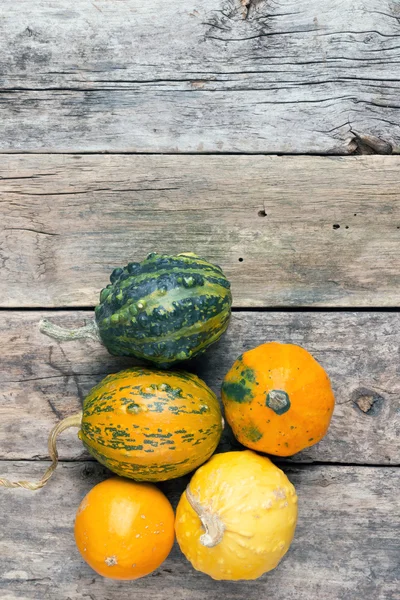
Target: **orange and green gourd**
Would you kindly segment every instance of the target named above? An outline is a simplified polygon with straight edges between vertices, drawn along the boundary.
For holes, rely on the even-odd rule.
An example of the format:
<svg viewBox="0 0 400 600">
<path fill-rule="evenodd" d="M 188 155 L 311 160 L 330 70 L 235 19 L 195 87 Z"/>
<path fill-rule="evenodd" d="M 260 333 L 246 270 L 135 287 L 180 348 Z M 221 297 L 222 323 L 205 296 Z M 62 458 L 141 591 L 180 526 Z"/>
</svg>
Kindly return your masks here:
<svg viewBox="0 0 400 600">
<path fill-rule="evenodd" d="M 326 433 L 332 416 L 335 401 L 328 376 L 323 368 L 308 351 L 298 345 L 271 342 L 259 346 L 245 353 L 239 357 L 225 377 L 222 387 L 222 397 L 226 417 L 238 441 L 246 447 L 269 454 L 280 456 L 290 456 L 320 441 Z"/>
<path fill-rule="evenodd" d="M 200 378 L 190 373 L 147 369 L 137 367 L 108 376 L 91 391 L 84 401 L 79 437 L 89 452 L 100 462 L 116 474 L 139 481 L 161 481 L 178 477 L 190 472 L 206 461 L 213 453 L 220 439 L 223 423 L 219 403 L 215 395 Z"/>
</svg>

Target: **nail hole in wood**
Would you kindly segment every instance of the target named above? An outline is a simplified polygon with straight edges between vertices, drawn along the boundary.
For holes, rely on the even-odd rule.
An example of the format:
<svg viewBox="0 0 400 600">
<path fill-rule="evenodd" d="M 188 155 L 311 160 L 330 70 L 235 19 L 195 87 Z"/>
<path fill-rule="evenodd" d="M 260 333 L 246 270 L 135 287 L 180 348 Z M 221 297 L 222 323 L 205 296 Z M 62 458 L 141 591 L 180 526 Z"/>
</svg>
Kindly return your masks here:
<svg viewBox="0 0 400 600">
<path fill-rule="evenodd" d="M 261 217 L 267 217 L 267 214 L 265 210 L 261 210 L 259 211 L 258 212 L 258 216 Z"/>
<path fill-rule="evenodd" d="M 335 230 L 340 228 L 340 225 L 338 224 L 333 224 L 333 229 L 335 229 Z"/>
<path fill-rule="evenodd" d="M 241 257 L 237 260 L 240 262 L 243 262 L 244 259 Z"/>
</svg>

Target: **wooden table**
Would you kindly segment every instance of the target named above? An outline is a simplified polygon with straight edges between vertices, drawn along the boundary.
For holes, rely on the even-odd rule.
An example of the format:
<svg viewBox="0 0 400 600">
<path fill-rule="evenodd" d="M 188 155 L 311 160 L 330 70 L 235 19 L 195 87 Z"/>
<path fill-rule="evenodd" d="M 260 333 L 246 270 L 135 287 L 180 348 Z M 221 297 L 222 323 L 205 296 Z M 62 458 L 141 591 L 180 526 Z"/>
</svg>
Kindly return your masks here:
<svg viewBox="0 0 400 600">
<path fill-rule="evenodd" d="M 393 0 L 190 0 L 186 1 L 80 0 L 68 3 L 57 0 L 2 0 L 0 18 L 0 230 L 0 322 L 1 336 L 0 477 L 36 479 L 48 464 L 46 441 L 49 429 L 61 418 L 76 411 L 87 391 L 105 375 L 131 363 L 111 357 L 94 341 L 58 343 L 38 333 L 38 321 L 44 316 L 69 327 L 89 321 L 93 308 L 112 268 L 152 252 L 194 251 L 221 265 L 233 284 L 234 312 L 228 334 L 204 356 L 190 365 L 218 393 L 225 372 L 241 352 L 269 339 L 303 344 L 329 370 L 338 402 L 329 432 L 323 442 L 281 464 L 299 493 L 299 523 L 292 548 L 276 570 L 251 583 L 218 583 L 193 570 L 176 547 L 161 569 L 143 580 L 125 584 L 101 579 L 80 558 L 73 542 L 73 517 L 82 496 L 107 473 L 85 453 L 73 433 L 66 433 L 60 443 L 62 461 L 52 481 L 42 491 L 0 490 L 0 597 L 4 600 L 167 600 L 261 600 L 398 600 L 400 543 L 400 400 L 400 189 L 400 5 Z M 175 503 L 186 482 L 170 482 L 161 486 Z M 235 447 L 234 439 L 226 432 L 220 449 Z"/>
</svg>

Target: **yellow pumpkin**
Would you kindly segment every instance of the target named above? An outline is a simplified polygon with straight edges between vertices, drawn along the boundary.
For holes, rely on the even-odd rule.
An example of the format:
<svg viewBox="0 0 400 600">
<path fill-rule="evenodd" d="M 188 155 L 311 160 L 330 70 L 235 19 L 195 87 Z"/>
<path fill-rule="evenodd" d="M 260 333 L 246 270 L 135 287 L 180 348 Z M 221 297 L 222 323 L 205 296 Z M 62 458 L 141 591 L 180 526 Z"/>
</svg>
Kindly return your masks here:
<svg viewBox="0 0 400 600">
<path fill-rule="evenodd" d="M 177 540 L 183 553 L 196 569 L 217 580 L 255 579 L 276 567 L 289 548 L 294 534 L 297 518 L 297 498 L 294 486 L 289 481 L 285 474 L 268 459 L 248 450 L 215 455 L 195 473 L 180 500 L 177 508 L 175 526 Z"/>
</svg>

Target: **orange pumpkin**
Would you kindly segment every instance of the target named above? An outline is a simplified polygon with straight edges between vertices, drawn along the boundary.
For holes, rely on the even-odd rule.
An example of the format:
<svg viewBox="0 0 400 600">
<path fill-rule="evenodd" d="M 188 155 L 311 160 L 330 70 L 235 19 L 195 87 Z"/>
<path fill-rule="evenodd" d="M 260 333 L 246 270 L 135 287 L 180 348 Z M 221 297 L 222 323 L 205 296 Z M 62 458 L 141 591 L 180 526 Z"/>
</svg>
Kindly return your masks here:
<svg viewBox="0 0 400 600">
<path fill-rule="evenodd" d="M 144 576 L 152 572 L 167 558 L 174 541 L 174 515 L 172 507 L 164 494 L 152 484 L 144 483 L 137 483 L 120 478 L 113 477 L 97 485 L 85 496 L 78 509 L 75 522 L 75 538 L 78 549 L 85 561 L 99 574 L 108 578 L 124 580 L 133 580 Z"/>
<path fill-rule="evenodd" d="M 332 416 L 335 401 L 328 376 L 320 364 L 302 347 L 296 345 L 273 342 L 261 345 L 245 353 L 239 357 L 225 377 L 222 387 L 222 398 L 227 419 L 237 440 L 248 448 L 279 456 L 290 456 L 320 441 L 326 433 Z"/>
</svg>

